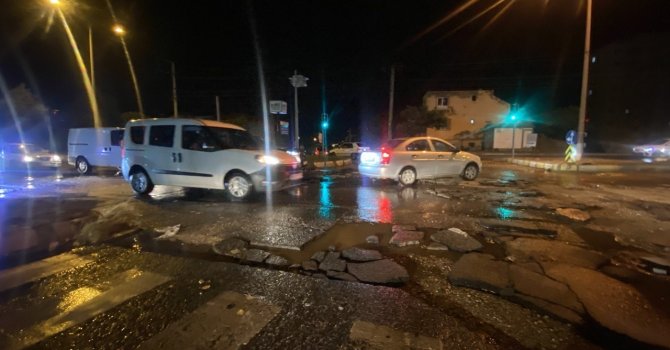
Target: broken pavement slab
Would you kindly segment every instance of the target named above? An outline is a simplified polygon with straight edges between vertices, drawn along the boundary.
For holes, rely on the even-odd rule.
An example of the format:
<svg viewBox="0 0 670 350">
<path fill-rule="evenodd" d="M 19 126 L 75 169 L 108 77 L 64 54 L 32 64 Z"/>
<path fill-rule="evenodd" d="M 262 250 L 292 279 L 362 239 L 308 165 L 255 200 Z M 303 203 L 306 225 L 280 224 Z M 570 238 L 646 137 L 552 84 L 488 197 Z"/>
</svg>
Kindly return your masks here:
<svg viewBox="0 0 670 350">
<path fill-rule="evenodd" d="M 275 255 L 270 255 L 265 261 L 266 264 L 273 266 L 282 267 L 289 266 L 290 262 L 285 258 L 281 256 Z"/>
<path fill-rule="evenodd" d="M 381 260 L 383 257 L 379 251 L 354 247 L 353 248 L 349 248 L 342 251 L 342 257 L 348 260 L 360 262 L 372 261 L 377 260 Z"/>
<path fill-rule="evenodd" d="M 263 250 L 257 249 L 248 249 L 244 254 L 244 260 L 246 260 L 252 262 L 260 263 L 264 261 L 271 253 Z"/>
<path fill-rule="evenodd" d="M 559 262 L 589 268 L 595 269 L 607 262 L 608 258 L 602 254 L 572 245 L 566 244 L 565 242 L 540 239 L 522 238 L 519 238 L 505 243 L 505 247 L 507 255 L 515 257 L 515 261 L 542 261 Z"/>
<path fill-rule="evenodd" d="M 617 332 L 625 334 L 640 341 L 658 346 L 670 347 L 670 338 L 667 333 L 670 328 L 670 318 L 666 315 L 659 313 L 651 303 L 633 287 L 596 271 L 581 267 L 562 264 L 553 264 L 547 263 L 543 265 L 547 274 L 554 279 L 566 283 L 577 296 L 593 319 L 605 327 Z"/>
<path fill-rule="evenodd" d="M 587 221 L 591 219 L 591 215 L 587 212 L 579 209 L 573 208 L 557 208 L 556 211 L 559 215 L 563 216 L 575 221 L 583 222 Z"/>
<path fill-rule="evenodd" d="M 442 230 L 432 234 L 430 238 L 434 241 L 447 246 L 450 250 L 463 253 L 481 249 L 484 246 L 478 241 L 465 232 L 457 228 L 451 228 L 447 230 Z"/>
<path fill-rule="evenodd" d="M 542 274 L 534 272 L 525 268 L 512 264 L 509 268 L 509 274 L 514 290 L 522 294 L 547 301 L 567 308 L 579 314 L 584 314 L 585 310 L 575 294 L 564 284 L 551 279 Z"/>
<path fill-rule="evenodd" d="M 461 286 L 493 292 L 497 294 L 511 294 L 511 283 L 509 279 L 509 264 L 505 262 L 496 260 L 492 255 L 477 253 L 470 253 L 462 256 L 453 266 L 451 271 L 448 275 L 449 282 L 457 286 Z"/>
<path fill-rule="evenodd" d="M 231 237 L 217 243 L 212 246 L 213 251 L 217 254 L 231 257 L 240 258 L 244 257 L 246 249 L 249 245 L 248 241 L 235 237 Z"/>
<path fill-rule="evenodd" d="M 363 282 L 382 284 L 399 284 L 407 282 L 409 279 L 409 275 L 406 269 L 402 266 L 388 259 L 384 259 L 370 262 L 358 263 L 347 263 L 347 271 L 359 280 Z"/>
<path fill-rule="evenodd" d="M 340 271 L 340 272 L 345 270 L 347 264 L 345 260 L 340 259 L 340 252 L 328 252 L 323 260 L 319 265 L 319 269 L 323 271 L 329 271 L 331 270 L 336 271 Z"/>
<path fill-rule="evenodd" d="M 330 270 L 325 274 L 330 278 L 335 279 L 352 282 L 358 282 L 358 280 L 352 275 L 348 273 L 344 272 Z"/>
<path fill-rule="evenodd" d="M 389 242 L 389 244 L 394 245 L 400 247 L 404 247 L 412 245 L 418 245 L 424 237 L 424 232 L 418 231 L 398 231 L 394 233 Z"/>
</svg>

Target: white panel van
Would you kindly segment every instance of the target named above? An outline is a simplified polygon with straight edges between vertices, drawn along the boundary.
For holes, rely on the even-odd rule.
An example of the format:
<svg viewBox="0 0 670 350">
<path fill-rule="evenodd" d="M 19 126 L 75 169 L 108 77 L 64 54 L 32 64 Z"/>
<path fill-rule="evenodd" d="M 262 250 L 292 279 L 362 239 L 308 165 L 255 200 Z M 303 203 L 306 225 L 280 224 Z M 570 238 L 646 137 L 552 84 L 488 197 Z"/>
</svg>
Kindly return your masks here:
<svg viewBox="0 0 670 350">
<path fill-rule="evenodd" d="M 90 174 L 92 167 L 111 167 L 120 168 L 121 164 L 121 145 L 123 137 L 123 128 L 106 127 L 104 128 L 78 128 L 70 129 L 68 135 L 68 164 L 73 165 L 80 174 Z"/>
<path fill-rule="evenodd" d="M 232 200 L 243 200 L 255 191 L 280 190 L 297 184 L 303 176 L 299 158 L 282 151 L 274 150 L 267 154 L 262 150 L 262 146 L 244 129 L 236 125 L 207 120 L 169 118 L 136 120 L 126 123 L 122 164 L 122 174 L 137 194 L 149 194 L 155 185 L 166 185 L 195 188 L 224 189 Z"/>
</svg>

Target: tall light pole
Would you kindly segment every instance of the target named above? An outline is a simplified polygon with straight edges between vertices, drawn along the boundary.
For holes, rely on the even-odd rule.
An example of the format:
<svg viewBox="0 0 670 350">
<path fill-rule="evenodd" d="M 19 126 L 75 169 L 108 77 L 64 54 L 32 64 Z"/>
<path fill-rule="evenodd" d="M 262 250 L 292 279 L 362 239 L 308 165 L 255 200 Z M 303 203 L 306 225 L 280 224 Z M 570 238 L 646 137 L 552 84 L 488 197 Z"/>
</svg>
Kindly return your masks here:
<svg viewBox="0 0 670 350">
<path fill-rule="evenodd" d="M 171 69 L 172 91 L 173 113 L 173 117 L 176 118 L 178 117 L 178 103 L 177 94 L 176 75 L 175 64 L 172 60 L 171 63 Z"/>
<path fill-rule="evenodd" d="M 298 96 L 298 88 L 303 87 L 307 87 L 307 81 L 310 79 L 302 75 L 298 75 L 297 70 L 294 70 L 294 75 L 289 78 L 291 84 L 294 88 L 294 130 L 293 147 L 295 151 L 299 151 L 299 119 Z"/>
<path fill-rule="evenodd" d="M 392 133 L 393 135 L 392 126 L 393 117 L 394 101 L 395 79 L 395 65 L 392 65 L 391 68 L 390 83 L 389 100 L 388 123 L 388 139 L 392 139 Z"/>
<path fill-rule="evenodd" d="M 584 55 L 583 60 L 583 67 L 580 102 L 578 126 L 577 133 L 577 155 L 576 159 L 578 163 L 583 155 L 584 147 L 584 139 L 585 125 L 588 91 L 588 82 L 590 54 L 591 29 L 592 15 L 592 0 L 587 0 L 586 26 Z"/>
<path fill-rule="evenodd" d="M 125 39 L 126 31 L 124 27 L 119 24 L 115 24 L 112 29 L 115 34 L 120 38 L 127 61 L 131 77 L 135 92 L 138 108 L 141 117 L 144 117 L 144 113 L 141 95 L 135 72 L 134 68 L 129 51 L 126 44 Z"/>
<path fill-rule="evenodd" d="M 95 94 L 95 86 L 96 88 L 95 79 L 94 62 L 93 39 L 92 28 L 89 24 L 88 31 L 88 35 L 89 57 L 89 62 L 90 76 L 92 88 Z"/>
</svg>

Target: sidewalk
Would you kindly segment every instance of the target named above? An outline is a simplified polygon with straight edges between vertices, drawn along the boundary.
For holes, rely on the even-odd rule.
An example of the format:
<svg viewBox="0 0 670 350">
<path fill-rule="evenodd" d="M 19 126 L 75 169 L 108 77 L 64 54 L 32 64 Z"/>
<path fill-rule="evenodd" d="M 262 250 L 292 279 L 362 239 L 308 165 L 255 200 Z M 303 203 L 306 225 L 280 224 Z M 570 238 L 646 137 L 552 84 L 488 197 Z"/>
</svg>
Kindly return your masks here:
<svg viewBox="0 0 670 350">
<path fill-rule="evenodd" d="M 566 163 L 561 157 L 524 157 L 512 159 L 507 157 L 507 162 L 518 165 L 554 171 L 571 172 L 624 172 L 647 171 L 670 171 L 670 160 L 666 159 L 645 159 L 648 163 L 640 159 L 634 160 L 624 160 L 597 158 L 583 158 L 580 165 L 576 164 Z"/>
</svg>

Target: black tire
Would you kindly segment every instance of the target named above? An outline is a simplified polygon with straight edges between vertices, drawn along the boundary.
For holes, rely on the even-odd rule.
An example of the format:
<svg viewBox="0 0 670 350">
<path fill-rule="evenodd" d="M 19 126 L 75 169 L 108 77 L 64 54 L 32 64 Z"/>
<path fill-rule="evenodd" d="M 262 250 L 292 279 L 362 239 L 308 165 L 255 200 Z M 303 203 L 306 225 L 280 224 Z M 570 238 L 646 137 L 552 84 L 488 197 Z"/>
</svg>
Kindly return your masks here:
<svg viewBox="0 0 670 350">
<path fill-rule="evenodd" d="M 91 166 L 90 164 L 85 157 L 81 156 L 77 158 L 75 162 L 75 167 L 78 173 L 82 175 L 87 175 L 91 173 Z"/>
<path fill-rule="evenodd" d="M 132 172 L 130 176 L 130 181 L 131 187 L 136 194 L 141 195 L 148 195 L 152 191 L 154 187 L 153 183 L 147 174 L 143 169 L 139 169 Z"/>
<path fill-rule="evenodd" d="M 474 163 L 471 163 L 467 164 L 463 171 L 461 175 L 462 178 L 467 181 L 471 181 L 475 180 L 478 176 L 479 172 L 479 167 Z"/>
<path fill-rule="evenodd" d="M 412 167 L 406 167 L 401 170 L 398 176 L 398 180 L 401 185 L 406 186 L 410 186 L 414 185 L 417 181 L 417 174 L 416 170 Z"/>
<path fill-rule="evenodd" d="M 253 183 L 249 177 L 249 176 L 241 172 L 236 172 L 229 174 L 226 178 L 225 183 L 226 193 L 229 199 L 233 201 L 241 201 L 245 200 L 251 196 L 254 191 Z"/>
</svg>

